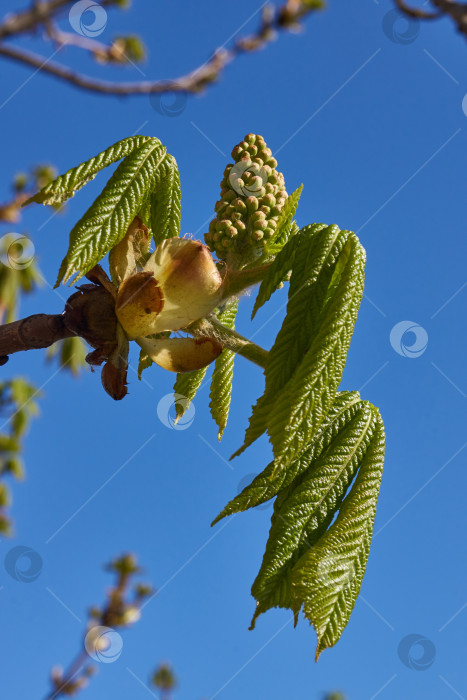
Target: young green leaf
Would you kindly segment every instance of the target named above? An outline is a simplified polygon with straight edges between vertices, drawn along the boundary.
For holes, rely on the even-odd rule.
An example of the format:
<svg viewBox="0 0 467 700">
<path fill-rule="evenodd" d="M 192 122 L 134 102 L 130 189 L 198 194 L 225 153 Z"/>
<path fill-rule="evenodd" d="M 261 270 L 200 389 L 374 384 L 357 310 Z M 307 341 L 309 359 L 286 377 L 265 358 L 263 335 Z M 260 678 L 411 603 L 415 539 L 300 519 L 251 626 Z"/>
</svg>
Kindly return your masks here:
<svg viewBox="0 0 467 700">
<path fill-rule="evenodd" d="M 298 236 L 295 236 L 286 247 L 279 252 L 272 263 L 260 285 L 260 286 L 251 317 L 253 319 L 257 312 L 269 299 L 274 292 L 292 269 L 294 263 L 296 251 L 299 246 L 302 239 Z M 326 224 L 313 224 L 313 230 L 318 231 L 326 227 Z"/>
<path fill-rule="evenodd" d="M 27 200 L 23 207 L 33 202 L 49 205 L 54 205 L 62 203 L 71 197 L 86 184 L 93 179 L 103 169 L 127 156 L 152 138 L 138 135 L 133 137 L 127 138 L 114 144 L 91 159 L 68 171 L 48 184 L 35 195 Z"/>
<path fill-rule="evenodd" d="M 325 421 L 302 454 L 289 465 L 287 469 L 276 474 L 274 461 L 270 462 L 266 468 L 247 486 L 235 498 L 230 501 L 212 523 L 213 526 L 224 517 L 259 505 L 269 500 L 289 487 L 292 489 L 296 487 L 301 476 L 309 467 L 315 458 L 326 449 L 329 444 L 344 427 L 361 407 L 361 401 L 358 391 L 352 392 L 339 392 Z"/>
<path fill-rule="evenodd" d="M 211 383 L 210 394 L 210 405 L 211 415 L 217 424 L 219 429 L 218 438 L 220 442 L 227 423 L 230 405 L 232 390 L 233 373 L 235 353 L 225 348 L 215 362 Z M 235 320 L 238 308 L 238 300 L 227 306 L 218 316 L 219 321 L 228 328 L 234 329 L 235 325 Z"/>
<path fill-rule="evenodd" d="M 291 579 L 293 593 L 297 607 L 303 605 L 305 617 L 315 626 L 318 638 L 316 660 L 324 649 L 331 647 L 338 641 L 349 619 L 360 589 L 368 558 L 377 503 L 383 469 L 385 440 L 383 424 L 377 408 L 371 407 L 375 422 L 375 428 L 354 484 L 348 496 L 344 500 L 337 519 L 313 547 L 303 554 L 293 568 Z"/>
<path fill-rule="evenodd" d="M 321 308 L 312 309 L 305 323 L 310 333 L 308 347 L 296 369 L 283 391 L 281 402 L 272 406 L 268 422 L 268 430 L 273 447 L 277 469 L 284 468 L 306 445 L 329 411 L 342 377 L 348 350 L 363 292 L 365 255 L 363 250 L 354 234 L 347 233 L 347 240 L 335 263 L 331 268 L 332 276 L 326 281 L 326 269 L 323 276 L 326 283 L 321 289 L 323 294 Z M 267 369 L 274 364 L 276 357 L 272 357 Z"/>
<path fill-rule="evenodd" d="M 166 156 L 166 150 L 158 140 L 153 138 L 143 144 L 124 159 L 112 176 L 102 192 L 88 210 L 71 231 L 69 248 L 61 266 L 56 286 L 62 281 L 66 282 L 77 272 L 76 280 L 80 278 L 105 256 L 107 252 L 123 238 L 130 224 L 140 209 L 147 193 L 155 188 L 161 177 L 160 167 Z"/>
<path fill-rule="evenodd" d="M 292 230 L 292 222 L 296 212 L 303 188 L 303 184 L 288 196 L 278 219 L 275 235 L 270 239 L 266 245 L 266 255 L 273 256 L 277 255 L 290 238 Z"/>
<path fill-rule="evenodd" d="M 364 252 L 354 234 L 341 230 L 336 226 L 313 225 L 303 228 L 283 249 L 277 269 L 283 271 L 283 261 L 287 261 L 287 251 L 294 253 L 286 317 L 270 352 L 265 372 L 266 381 L 265 392 L 254 407 L 243 445 L 234 456 L 239 454 L 267 429 L 273 446 L 277 466 L 288 464 L 309 441 L 329 410 L 340 382 L 348 348 L 363 290 Z M 264 293 L 266 297 L 273 284 L 269 283 Z M 271 281 L 276 282 L 273 271 Z"/>
<path fill-rule="evenodd" d="M 164 239 L 171 237 L 179 236 L 180 232 L 181 214 L 181 193 L 179 173 L 177 164 L 175 159 L 169 153 L 161 166 L 161 180 L 159 185 L 156 190 L 152 193 L 150 200 L 151 214 L 150 224 L 154 240 L 157 246 Z"/>
<path fill-rule="evenodd" d="M 275 511 L 263 560 L 259 573 L 252 587 L 252 593 L 258 602 L 252 624 L 261 613 L 274 606 L 288 607 L 297 612 L 297 606 L 293 600 L 290 578 L 293 566 L 302 554 L 310 549 L 325 531 L 335 514 L 362 460 L 369 443 L 375 422 L 370 403 L 361 401 L 358 405 L 358 409 L 335 435 L 323 452 L 312 461 L 299 484 L 294 488 Z"/>
<path fill-rule="evenodd" d="M 176 380 L 173 391 L 174 391 L 174 395 L 184 396 L 184 400 L 175 401 L 176 416 L 175 423 L 177 423 L 183 416 L 189 407 L 201 385 L 206 374 L 208 367 L 203 368 L 192 372 L 177 374 Z"/>
</svg>

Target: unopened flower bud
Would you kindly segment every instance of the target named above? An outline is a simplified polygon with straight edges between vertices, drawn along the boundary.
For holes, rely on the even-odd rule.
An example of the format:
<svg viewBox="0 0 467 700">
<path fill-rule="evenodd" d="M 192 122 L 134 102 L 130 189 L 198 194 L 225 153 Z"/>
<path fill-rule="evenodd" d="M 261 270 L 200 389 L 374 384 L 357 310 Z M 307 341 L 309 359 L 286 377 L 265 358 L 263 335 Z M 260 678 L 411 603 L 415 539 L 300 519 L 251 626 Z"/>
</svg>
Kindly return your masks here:
<svg viewBox="0 0 467 700">
<path fill-rule="evenodd" d="M 215 263 L 207 247 L 200 242 L 189 239 L 171 238 L 163 241 L 148 260 L 143 270 L 127 279 L 119 289 L 116 302 L 116 313 L 122 326 L 130 338 L 143 337 L 164 331 L 181 329 L 210 312 L 218 303 L 222 295 L 222 279 Z"/>
<path fill-rule="evenodd" d="M 225 169 L 221 187 L 220 201 L 225 205 L 217 204 L 215 210 L 217 215 L 215 221 L 229 220 L 226 225 L 211 224 L 205 242 L 215 251 L 220 259 L 229 260 L 229 253 L 235 254 L 245 261 L 253 259 L 264 246 L 267 239 L 271 237 L 277 225 L 270 220 L 280 215 L 287 197 L 283 175 L 276 170 L 277 163 L 261 135 L 249 134 L 231 151 L 234 162 Z M 239 234 L 232 238 L 232 224 Z M 263 215 L 264 219 L 254 216 L 258 211 Z M 211 235 L 215 230 L 216 236 Z"/>
</svg>

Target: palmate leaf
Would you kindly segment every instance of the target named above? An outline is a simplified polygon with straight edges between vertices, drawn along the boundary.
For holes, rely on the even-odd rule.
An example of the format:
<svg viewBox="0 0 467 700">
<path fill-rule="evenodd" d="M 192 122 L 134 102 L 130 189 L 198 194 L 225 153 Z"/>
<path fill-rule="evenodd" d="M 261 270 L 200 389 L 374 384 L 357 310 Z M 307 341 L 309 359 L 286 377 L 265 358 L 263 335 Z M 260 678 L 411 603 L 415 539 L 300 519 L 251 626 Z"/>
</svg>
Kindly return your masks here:
<svg viewBox="0 0 467 700">
<path fill-rule="evenodd" d="M 331 522 L 366 452 L 376 422 L 369 402 L 361 401 L 355 405 L 355 409 L 347 414 L 343 423 L 337 419 L 336 428 L 322 452 L 313 455 L 307 470 L 289 490 L 276 506 L 266 549 L 259 573 L 252 587 L 252 593 L 258 602 L 252 624 L 261 613 L 274 606 L 292 608 L 296 614 L 299 610 L 292 594 L 291 577 L 293 566 L 302 554 L 308 551 L 323 534 Z"/>
<path fill-rule="evenodd" d="M 275 465 L 273 461 L 247 486 L 235 498 L 230 501 L 212 523 L 214 525 L 223 518 L 234 513 L 243 511 L 261 504 L 276 496 L 279 492 L 283 493 L 291 484 L 296 485 L 299 477 L 307 470 L 317 455 L 323 452 L 336 435 L 355 414 L 359 410 L 361 402 L 359 392 L 340 392 L 337 396 L 326 419 L 304 452 L 288 466 L 287 470 L 274 474 Z"/>
<path fill-rule="evenodd" d="M 160 184 L 150 197 L 150 225 L 156 246 L 166 238 L 179 236 L 180 232 L 181 216 L 181 193 L 179 173 L 178 167 L 175 159 L 169 153 L 161 166 L 161 179 Z"/>
<path fill-rule="evenodd" d="M 64 202 L 91 180 L 104 168 L 122 159 L 147 142 L 151 140 L 151 137 L 138 135 L 119 141 L 89 160 L 68 171 L 51 182 L 24 203 L 23 207 L 33 202 L 49 205 L 55 205 Z"/>
<path fill-rule="evenodd" d="M 331 647 L 338 641 L 349 619 L 359 593 L 368 557 L 383 468 L 385 440 L 383 423 L 377 409 L 372 407 L 376 427 L 364 456 L 356 479 L 349 494 L 345 499 L 335 522 L 310 550 L 304 553 L 294 566 L 291 578 L 295 607 L 303 605 L 304 614 L 316 629 L 318 640 L 316 660 L 324 649 Z"/>
<path fill-rule="evenodd" d="M 289 244 L 278 253 L 261 283 L 251 316 L 252 320 L 257 312 L 270 298 L 273 293 L 278 287 L 292 268 L 294 264 L 295 256 L 296 251 L 300 244 L 302 239 L 296 236 Z M 318 231 L 326 227 L 326 224 L 312 224 L 313 231 Z"/>
<path fill-rule="evenodd" d="M 329 411 L 342 377 L 347 355 L 363 292 L 365 255 L 355 235 L 350 234 L 336 262 L 330 281 L 324 291 L 321 308 L 317 315 L 309 314 L 311 341 L 305 355 L 285 389 L 282 402 L 274 405 L 269 416 L 268 429 L 273 447 L 277 469 L 285 467 L 306 445 Z"/>
<path fill-rule="evenodd" d="M 212 416 L 219 428 L 218 437 L 220 442 L 227 423 L 230 406 L 232 390 L 233 373 L 235 353 L 225 348 L 215 361 L 214 369 L 211 381 L 210 394 L 210 408 Z M 226 307 L 218 316 L 219 321 L 228 328 L 234 329 L 235 325 L 235 320 L 238 308 L 238 300 L 235 300 Z"/>
<path fill-rule="evenodd" d="M 160 167 L 166 157 L 166 150 L 158 139 L 151 138 L 125 158 L 114 173 L 99 196 L 71 231 L 69 248 L 60 269 L 56 286 L 62 281 L 66 282 L 77 272 L 76 280 L 80 278 L 105 256 L 107 252 L 123 238 L 131 222 L 140 209 L 148 192 L 154 189 L 161 178 Z"/>
<path fill-rule="evenodd" d="M 334 226 L 323 227 L 314 225 L 303 229 L 287 244 L 280 255 L 286 262 L 288 249 L 292 249 L 293 261 L 286 317 L 270 352 L 265 372 L 266 382 L 265 392 L 254 407 L 243 445 L 235 454 L 239 454 L 267 429 L 273 446 L 277 468 L 283 468 L 301 452 L 328 413 L 340 382 L 351 337 L 363 291 L 365 254 L 354 234 Z"/>
</svg>

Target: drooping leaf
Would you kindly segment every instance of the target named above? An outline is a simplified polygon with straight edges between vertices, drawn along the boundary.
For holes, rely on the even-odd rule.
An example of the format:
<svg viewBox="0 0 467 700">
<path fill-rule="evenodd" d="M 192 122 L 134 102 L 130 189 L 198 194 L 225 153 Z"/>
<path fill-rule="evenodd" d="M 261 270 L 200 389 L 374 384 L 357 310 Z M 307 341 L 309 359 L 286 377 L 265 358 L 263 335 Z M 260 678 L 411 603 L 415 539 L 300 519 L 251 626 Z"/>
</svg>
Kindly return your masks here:
<svg viewBox="0 0 467 700">
<path fill-rule="evenodd" d="M 161 166 L 161 179 L 159 187 L 153 192 L 150 198 L 150 205 L 151 213 L 150 224 L 154 240 L 157 245 L 166 238 L 179 236 L 180 232 L 181 214 L 181 194 L 179 170 L 175 159 L 169 153 Z"/>
<path fill-rule="evenodd" d="M 295 258 L 295 254 L 301 242 L 301 238 L 297 236 L 292 239 L 289 244 L 279 252 L 272 263 L 260 285 L 260 286 L 251 317 L 253 319 L 257 312 L 269 299 L 274 292 L 292 269 Z M 314 230 L 318 231 L 326 227 L 326 224 L 313 224 Z"/>
<path fill-rule="evenodd" d="M 71 169 L 48 184 L 32 197 L 27 200 L 23 206 L 35 202 L 47 205 L 54 205 L 64 202 L 91 180 L 104 168 L 122 159 L 153 138 L 139 135 L 119 141 L 89 160 Z"/>
<path fill-rule="evenodd" d="M 210 394 L 210 405 L 211 415 L 217 424 L 219 429 L 218 438 L 220 442 L 227 423 L 230 405 L 232 390 L 233 373 L 235 353 L 225 348 L 215 362 L 211 383 Z M 219 314 L 218 318 L 221 323 L 228 328 L 234 329 L 235 325 L 235 320 L 238 308 L 238 301 L 231 303 Z"/>
<path fill-rule="evenodd" d="M 268 429 L 274 452 L 277 469 L 283 468 L 296 456 L 309 441 L 328 412 L 340 383 L 363 292 L 365 255 L 363 250 L 355 236 L 350 233 L 332 269 L 332 275 L 323 296 L 321 308 L 309 317 L 311 336 L 307 350 L 284 390 L 281 403 L 273 405 L 268 422 Z"/>
<path fill-rule="evenodd" d="M 69 248 L 61 266 L 56 286 L 62 281 L 66 282 L 77 272 L 76 280 L 80 278 L 104 257 L 108 251 L 122 239 L 132 221 L 140 209 L 147 193 L 156 187 L 161 178 L 160 167 L 166 156 L 166 150 L 158 139 L 153 138 L 143 144 L 124 159 L 112 176 L 99 196 L 71 231 Z"/>
<path fill-rule="evenodd" d="M 192 372 L 176 374 L 177 376 L 173 390 L 175 395 L 179 395 L 185 397 L 186 400 L 182 401 L 175 401 L 176 416 L 175 423 L 177 423 L 188 409 L 202 383 L 208 368 L 206 367 Z"/>
<path fill-rule="evenodd" d="M 335 397 L 341 377 L 363 290 L 365 254 L 355 235 L 347 231 L 340 231 L 337 226 L 321 227 L 313 226 L 304 229 L 287 244 L 281 255 L 285 260 L 289 246 L 294 252 L 286 317 L 270 352 L 265 372 L 266 382 L 265 392 L 254 407 L 243 445 L 235 454 L 239 454 L 267 429 L 273 446 L 277 468 L 283 468 L 301 452 L 326 416 Z"/>
<path fill-rule="evenodd" d="M 230 501 L 212 523 L 214 525 L 223 518 L 234 513 L 241 512 L 266 502 L 289 487 L 295 487 L 299 478 L 310 466 L 317 455 L 321 454 L 361 407 L 361 401 L 358 392 L 339 392 L 325 421 L 302 454 L 290 464 L 286 470 L 274 474 L 275 467 L 274 460 L 247 486 L 235 498 Z"/>
<path fill-rule="evenodd" d="M 362 461 L 356 480 L 349 494 L 343 502 L 337 519 L 315 545 L 302 555 L 293 568 L 291 580 L 296 606 L 303 606 L 305 616 L 315 627 L 318 638 L 316 660 L 324 649 L 331 647 L 338 641 L 349 619 L 360 589 L 368 558 L 383 468 L 385 439 L 383 423 L 377 409 L 372 407 L 375 424 L 375 429 Z"/>
<path fill-rule="evenodd" d="M 261 613 L 274 606 L 287 607 L 297 612 L 297 606 L 293 600 L 291 584 L 292 568 L 301 555 L 313 547 L 329 526 L 366 452 L 374 427 L 375 421 L 371 406 L 368 402 L 360 401 L 347 420 L 333 435 L 325 449 L 312 460 L 306 471 L 275 510 L 268 541 L 260 570 L 252 588 L 252 593 L 258 603 L 251 625 Z"/>
</svg>

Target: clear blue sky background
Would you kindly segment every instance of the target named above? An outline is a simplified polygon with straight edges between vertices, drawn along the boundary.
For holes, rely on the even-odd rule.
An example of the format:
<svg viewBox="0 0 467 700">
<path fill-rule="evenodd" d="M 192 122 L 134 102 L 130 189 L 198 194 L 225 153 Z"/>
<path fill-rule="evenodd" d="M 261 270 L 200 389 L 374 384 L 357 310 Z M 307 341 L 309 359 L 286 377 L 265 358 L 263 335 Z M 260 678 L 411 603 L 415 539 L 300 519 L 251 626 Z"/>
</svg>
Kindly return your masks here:
<svg viewBox="0 0 467 700">
<path fill-rule="evenodd" d="M 219 181 L 233 146 L 249 131 L 262 134 L 278 157 L 289 191 L 305 183 L 298 218 L 300 225 L 321 221 L 357 231 L 368 253 L 366 291 L 343 379 L 342 388 L 354 389 L 380 407 L 387 427 L 387 458 L 371 553 L 361 596 L 339 644 L 314 663 L 315 634 L 304 619 L 294 631 L 288 612 L 275 610 L 261 617 L 254 633 L 247 630 L 254 605 L 249 589 L 260 564 L 269 527 L 270 507 L 248 512 L 210 529 L 210 522 L 248 475 L 259 471 L 270 461 L 270 445 L 263 437 L 230 467 L 225 460 L 240 443 L 252 404 L 262 390 L 262 373 L 241 358 L 237 363 L 230 423 L 220 447 L 208 407 L 208 389 L 198 393 L 194 423 L 184 431 L 168 430 L 157 417 L 157 403 L 171 391 L 173 377 L 155 368 L 140 383 L 130 371 L 130 395 L 121 403 L 112 402 L 101 388 L 99 374 L 87 372 L 77 381 L 46 363 L 41 352 L 15 356 L 1 372 L 4 378 L 20 372 L 43 388 L 40 419 L 34 422 L 25 444 L 27 482 L 13 486 L 16 539 L 0 543 L 2 557 L 15 544 L 30 545 L 42 555 L 43 571 L 33 584 L 20 583 L 0 569 L 1 685 L 4 700 L 43 698 L 51 666 L 68 663 L 77 651 L 89 604 L 101 602 L 110 580 L 101 565 L 123 550 L 135 551 L 160 594 L 148 604 L 138 625 L 123 633 L 124 649 L 117 663 L 103 665 L 82 698 L 146 700 L 148 676 L 159 660 L 170 659 L 180 680 L 176 699 L 317 700 L 326 690 L 343 689 L 351 700 L 450 700 L 467 697 L 465 673 L 466 576 L 465 557 L 465 299 L 466 172 L 467 118 L 461 103 L 467 91 L 467 45 L 446 20 L 410 27 L 410 43 L 396 43 L 383 32 L 383 20 L 393 5 L 387 0 L 352 3 L 334 0 L 327 11 L 308 20 L 304 34 L 282 36 L 264 52 L 238 60 L 206 94 L 190 99 L 178 117 L 161 116 L 146 97 L 127 99 L 91 95 L 13 64 L 1 62 L 1 155 L 0 192 L 5 200 L 13 173 L 47 160 L 63 171 L 128 135 L 142 133 L 159 137 L 179 162 L 183 194 L 182 231 L 202 236 L 218 195 Z M 222 44 L 245 22 L 243 32 L 257 25 L 252 13 L 260 2 L 136 1 L 129 13 L 110 12 L 102 41 L 129 30 L 144 35 L 150 54 L 142 69 L 149 78 L 178 77 L 203 62 L 212 48 Z M 44 275 L 51 284 L 67 245 L 68 231 L 106 182 L 106 173 L 70 202 L 66 215 L 49 219 L 51 211 L 37 206 L 27 211 L 17 230 L 31 232 Z M 249 324 L 252 297 L 243 300 L 238 329 L 269 348 L 280 325 L 285 289 Z M 390 329 L 405 319 L 420 325 L 428 334 L 428 346 L 418 358 L 401 356 L 390 346 Z M 398 659 L 398 643 L 409 634 L 419 634 L 432 641 L 437 654 L 427 670 L 411 670 Z M 22 303 L 22 314 L 60 311 L 68 291 L 45 288 Z M 107 69 L 70 48 L 61 56 L 75 67 L 106 77 L 142 78 L 137 69 Z M 401 19 L 393 31 L 405 35 L 408 25 Z M 52 50 L 36 39 L 37 48 L 49 56 Z M 409 347 L 416 337 L 408 332 L 401 341 Z"/>
</svg>

